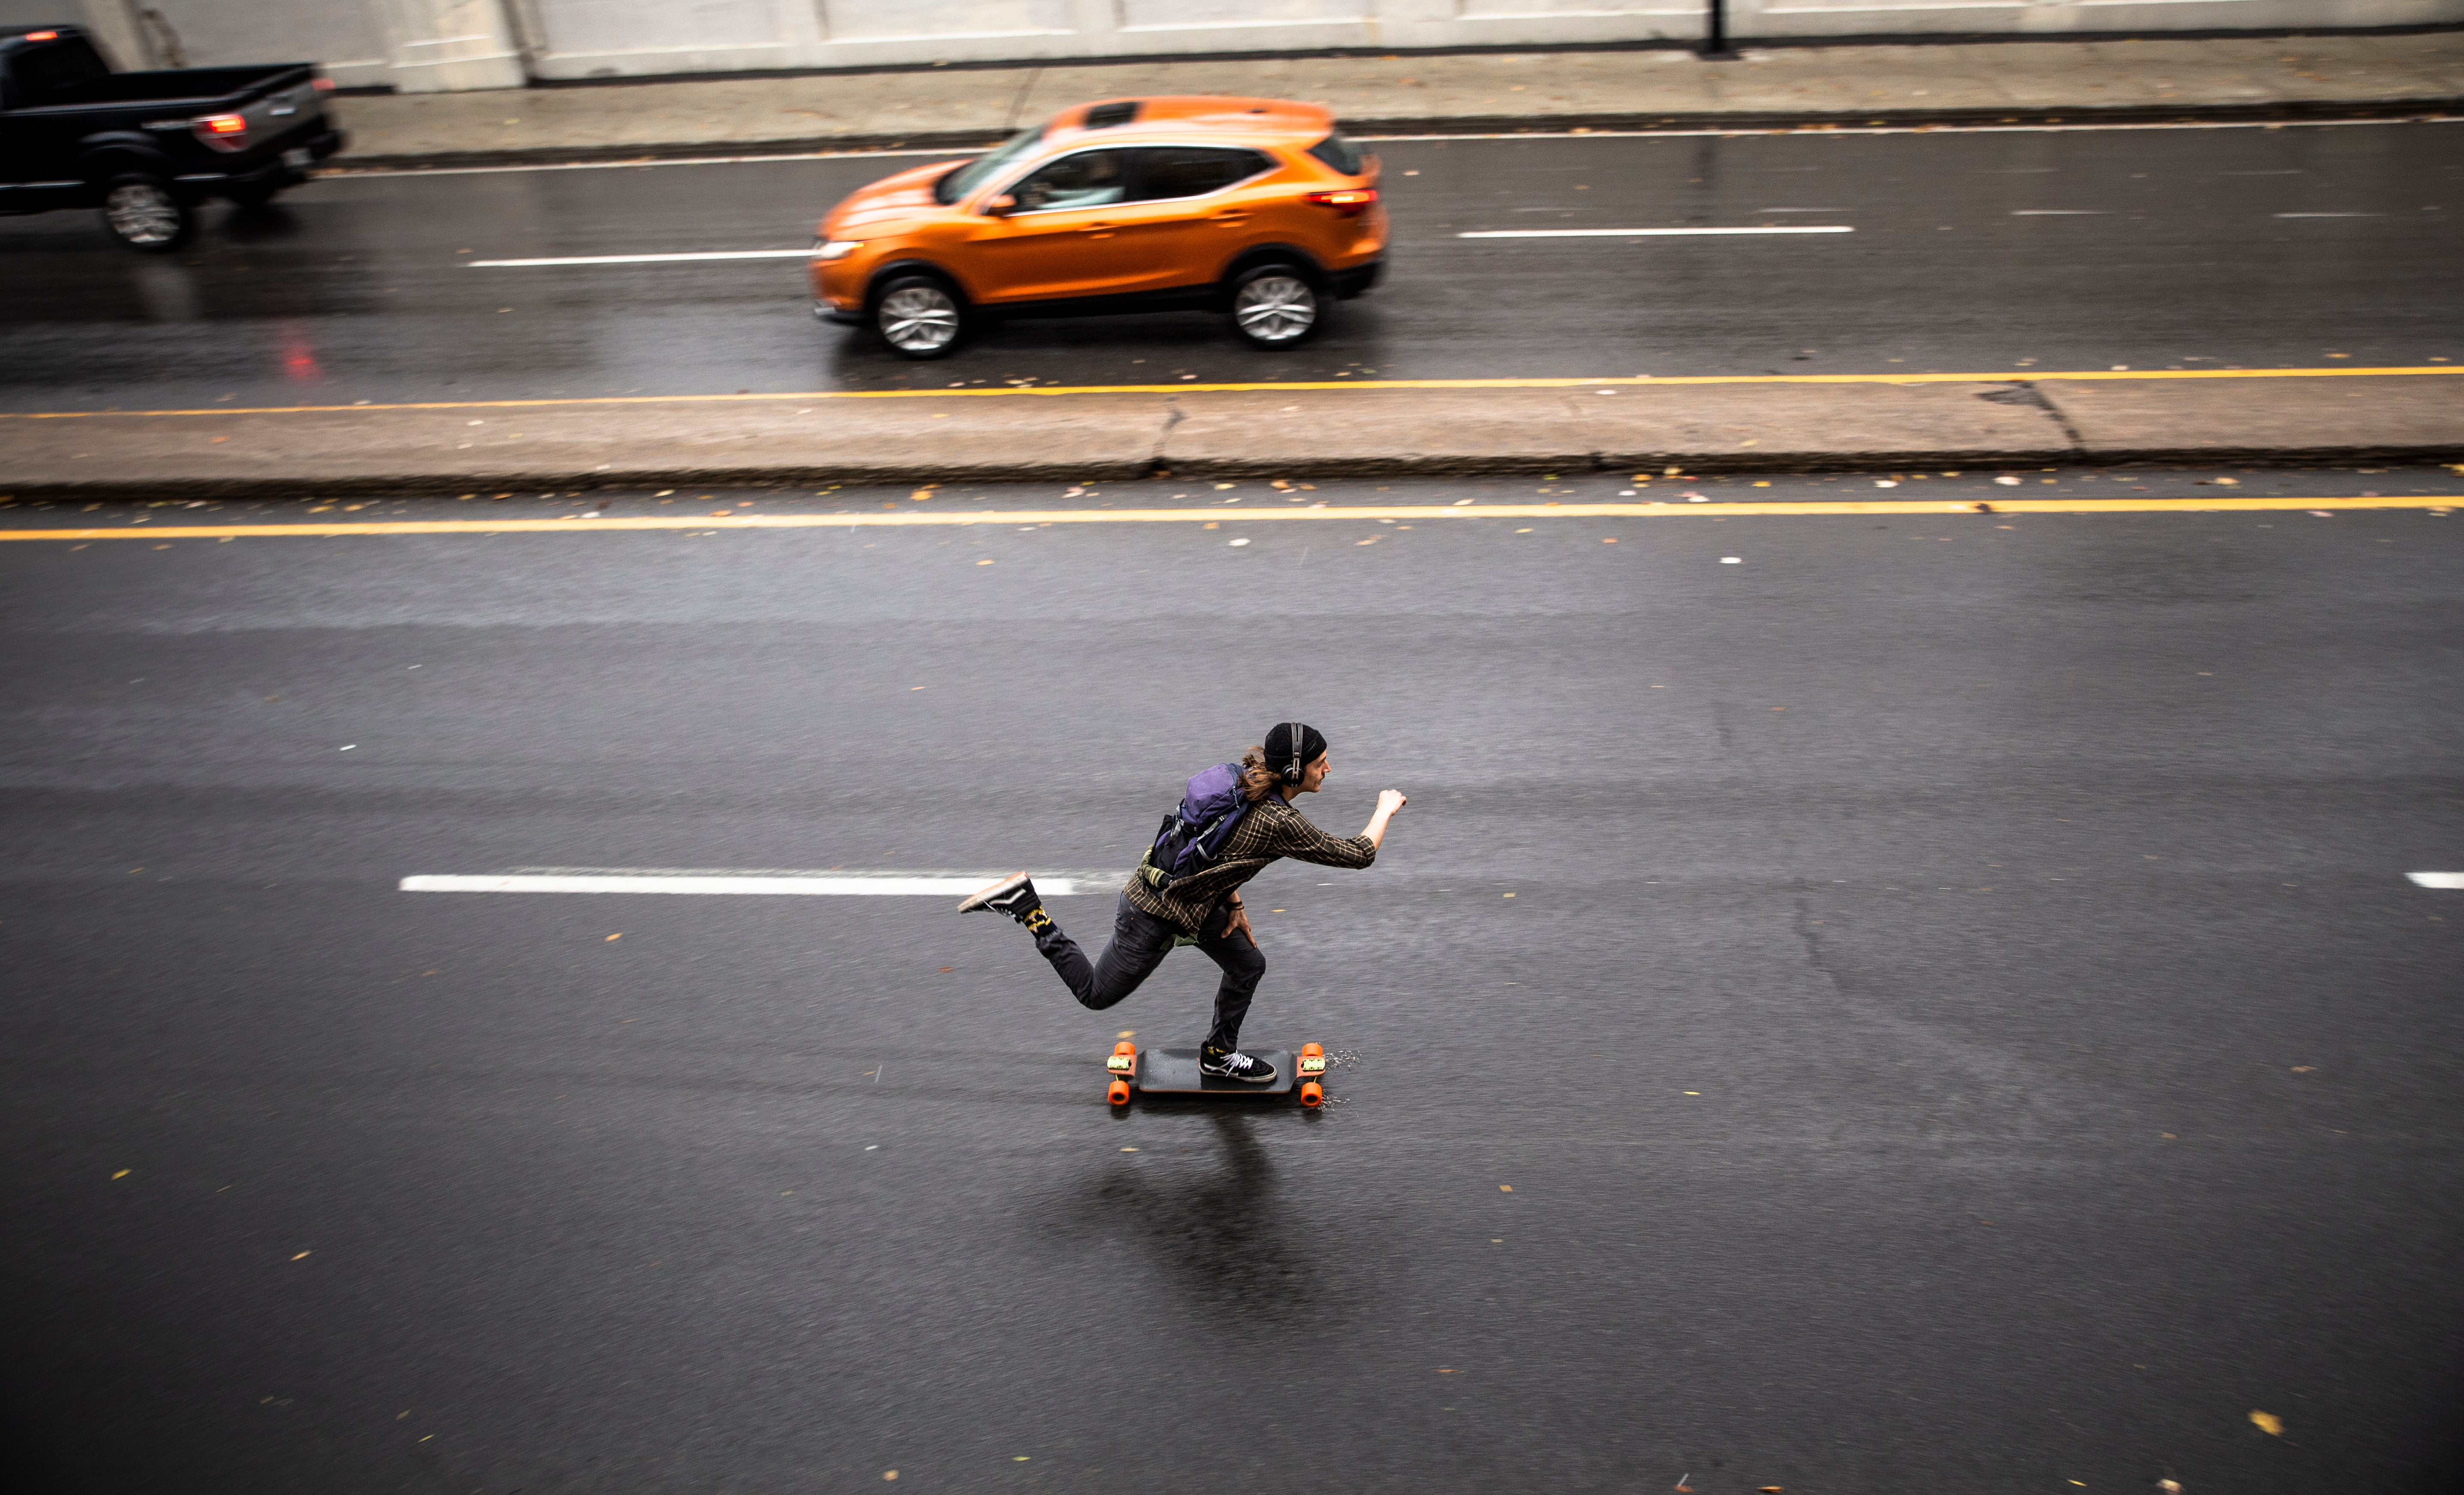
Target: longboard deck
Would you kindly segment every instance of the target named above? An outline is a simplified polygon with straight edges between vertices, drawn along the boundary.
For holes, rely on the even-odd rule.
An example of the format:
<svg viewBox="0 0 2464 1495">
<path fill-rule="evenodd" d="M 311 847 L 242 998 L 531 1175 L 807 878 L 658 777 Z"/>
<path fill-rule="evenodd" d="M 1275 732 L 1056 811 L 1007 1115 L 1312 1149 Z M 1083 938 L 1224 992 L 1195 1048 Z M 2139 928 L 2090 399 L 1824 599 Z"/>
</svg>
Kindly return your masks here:
<svg viewBox="0 0 2464 1495">
<path fill-rule="evenodd" d="M 1144 1094 L 1199 1094 L 1288 1095 L 1296 1085 L 1296 1057 L 1288 1050 L 1251 1047 L 1246 1050 L 1251 1056 L 1274 1066 L 1278 1078 L 1264 1085 L 1203 1076 L 1199 1068 L 1199 1051 L 1196 1048 L 1148 1048 L 1139 1051 L 1134 1087 Z"/>
</svg>

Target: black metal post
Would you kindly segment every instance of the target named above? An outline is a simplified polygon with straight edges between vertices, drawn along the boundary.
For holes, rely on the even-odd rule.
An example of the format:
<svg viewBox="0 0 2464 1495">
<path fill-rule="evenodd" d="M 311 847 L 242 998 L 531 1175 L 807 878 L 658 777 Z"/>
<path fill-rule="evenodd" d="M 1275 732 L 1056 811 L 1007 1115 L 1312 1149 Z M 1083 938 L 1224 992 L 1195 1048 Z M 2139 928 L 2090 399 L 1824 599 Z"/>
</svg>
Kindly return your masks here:
<svg viewBox="0 0 2464 1495">
<path fill-rule="evenodd" d="M 1737 60 L 1738 55 L 1729 48 L 1726 33 L 1725 13 L 1725 0 L 1706 0 L 1707 8 L 1706 29 L 1705 38 L 1698 50 L 1698 57 L 1703 60 Z"/>
</svg>

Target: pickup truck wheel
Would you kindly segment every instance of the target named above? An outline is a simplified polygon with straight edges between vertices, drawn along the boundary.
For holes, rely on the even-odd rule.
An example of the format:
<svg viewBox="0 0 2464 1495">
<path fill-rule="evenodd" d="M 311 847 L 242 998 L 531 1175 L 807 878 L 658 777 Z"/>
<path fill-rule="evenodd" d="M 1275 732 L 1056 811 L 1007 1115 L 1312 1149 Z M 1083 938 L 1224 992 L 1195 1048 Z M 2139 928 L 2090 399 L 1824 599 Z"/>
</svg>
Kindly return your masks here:
<svg viewBox="0 0 2464 1495">
<path fill-rule="evenodd" d="M 873 302 L 873 326 L 892 350 L 910 359 L 928 360 L 942 358 L 955 351 L 968 329 L 965 308 L 951 287 L 934 276 L 920 275 L 900 276 L 882 288 Z"/>
<path fill-rule="evenodd" d="M 196 226 L 193 207 L 180 199 L 161 178 L 143 174 L 128 174 L 113 178 L 105 187 L 103 214 L 107 229 L 121 243 L 143 253 L 171 253 L 187 241 Z"/>
</svg>

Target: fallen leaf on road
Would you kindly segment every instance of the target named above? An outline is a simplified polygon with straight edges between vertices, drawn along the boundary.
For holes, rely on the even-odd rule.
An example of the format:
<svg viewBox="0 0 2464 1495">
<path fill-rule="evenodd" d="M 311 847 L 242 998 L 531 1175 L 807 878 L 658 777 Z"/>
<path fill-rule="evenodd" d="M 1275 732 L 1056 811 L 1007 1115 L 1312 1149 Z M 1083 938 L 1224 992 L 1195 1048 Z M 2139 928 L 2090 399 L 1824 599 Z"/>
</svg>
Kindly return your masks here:
<svg viewBox="0 0 2464 1495">
<path fill-rule="evenodd" d="M 291 1261 L 296 1262 L 303 1260 L 312 1253 L 304 1250 L 302 1252 L 298 1253 L 292 1258 Z M 2253 1416 L 2255 1419 L 2265 1415 L 2254 1413 Z"/>
<path fill-rule="evenodd" d="M 2271 1436 L 2281 1437 L 2283 1429 L 2282 1419 L 2273 1414 L 2262 1411 L 2254 1410 L 2249 1415 L 2249 1420 L 2254 1424 Z"/>
<path fill-rule="evenodd" d="M 116 1172 L 111 1176 L 114 1180 L 126 1176 L 132 1171 L 127 1169 L 123 1169 Z"/>
<path fill-rule="evenodd" d="M 1995 484 L 2003 486 L 2018 486 L 2022 480 L 2017 477 L 2010 475 L 2000 475 L 1991 479 Z"/>
<path fill-rule="evenodd" d="M 2307 1073 L 2315 1071 L 2316 1066 L 2306 1065 L 2292 1066 L 2292 1072 L 2299 1073 Z"/>
<path fill-rule="evenodd" d="M 622 938 L 621 933 L 612 934 L 605 937 L 605 942 L 612 942 Z"/>
<path fill-rule="evenodd" d="M 956 969 L 953 967 L 943 967 L 939 969 L 938 974 L 951 974 Z"/>
<path fill-rule="evenodd" d="M 1513 1186 L 1501 1184 L 1499 1187 L 1501 1192 L 1513 1192 Z"/>
</svg>

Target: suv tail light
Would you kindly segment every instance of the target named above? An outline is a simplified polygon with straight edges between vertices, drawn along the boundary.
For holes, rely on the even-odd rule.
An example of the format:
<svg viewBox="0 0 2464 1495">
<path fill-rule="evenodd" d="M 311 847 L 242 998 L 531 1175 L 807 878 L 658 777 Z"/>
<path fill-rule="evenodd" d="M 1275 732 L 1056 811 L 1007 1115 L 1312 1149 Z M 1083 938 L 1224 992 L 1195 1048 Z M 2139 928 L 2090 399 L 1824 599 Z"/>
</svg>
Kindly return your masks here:
<svg viewBox="0 0 2464 1495">
<path fill-rule="evenodd" d="M 218 151 L 231 152 L 244 148 L 249 126 L 246 119 L 241 114 L 231 113 L 195 118 L 190 123 L 191 132 L 206 144 Z"/>
<path fill-rule="evenodd" d="M 330 77 L 321 76 L 314 77 L 313 84 L 315 90 L 320 93 L 329 93 L 335 90 L 336 84 Z"/>
<path fill-rule="evenodd" d="M 1333 209 L 1345 216 L 1356 216 L 1377 201 L 1378 194 L 1374 188 L 1357 188 L 1312 192 L 1306 199 L 1311 204 Z"/>
</svg>

